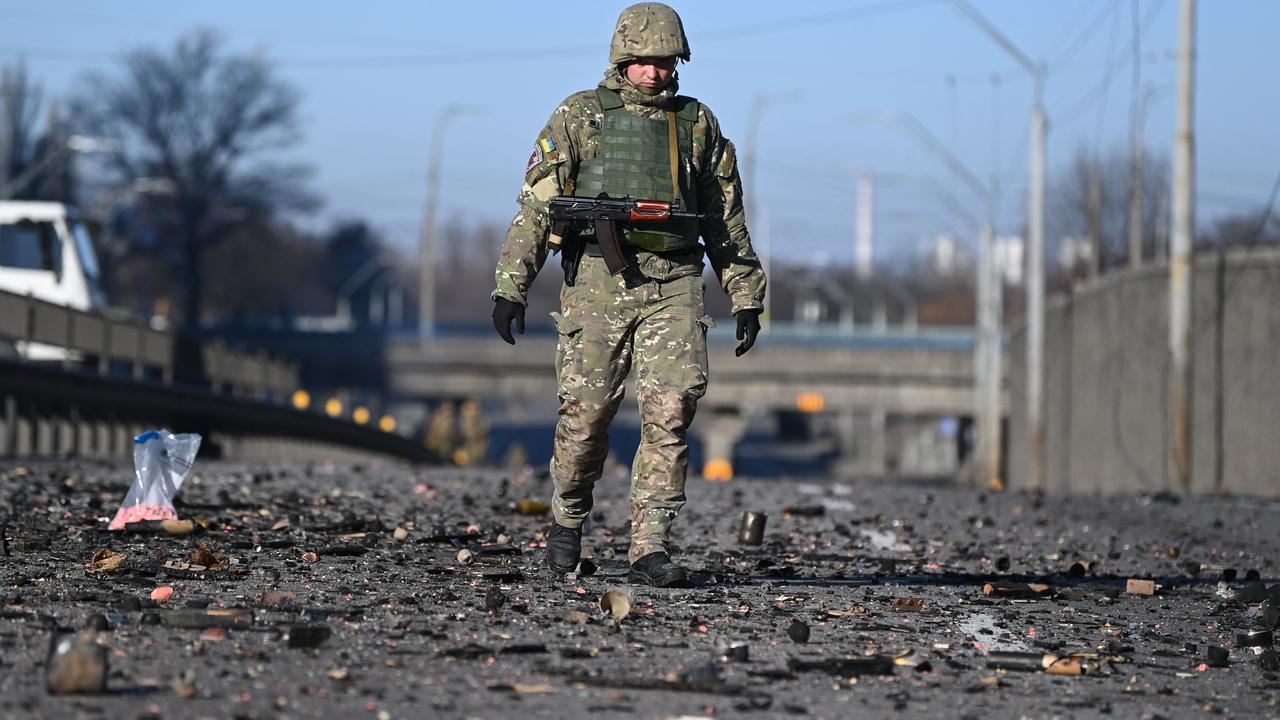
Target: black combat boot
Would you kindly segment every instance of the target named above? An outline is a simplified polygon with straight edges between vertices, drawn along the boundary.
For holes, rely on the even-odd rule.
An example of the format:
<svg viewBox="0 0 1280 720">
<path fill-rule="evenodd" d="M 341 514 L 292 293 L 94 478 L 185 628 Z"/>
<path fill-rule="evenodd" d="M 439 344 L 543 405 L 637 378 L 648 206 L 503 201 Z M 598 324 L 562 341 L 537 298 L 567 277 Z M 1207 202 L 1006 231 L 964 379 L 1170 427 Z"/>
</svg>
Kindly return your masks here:
<svg viewBox="0 0 1280 720">
<path fill-rule="evenodd" d="M 548 566 L 555 572 L 559 574 L 573 572 L 577 566 L 581 551 L 581 529 L 564 527 L 553 522 L 546 538 L 547 553 L 546 558 Z"/>
<path fill-rule="evenodd" d="M 645 555 L 631 565 L 628 580 L 632 583 L 645 584 L 655 587 L 684 587 L 687 583 L 687 574 L 685 570 L 674 563 L 666 552 L 656 552 Z"/>
</svg>

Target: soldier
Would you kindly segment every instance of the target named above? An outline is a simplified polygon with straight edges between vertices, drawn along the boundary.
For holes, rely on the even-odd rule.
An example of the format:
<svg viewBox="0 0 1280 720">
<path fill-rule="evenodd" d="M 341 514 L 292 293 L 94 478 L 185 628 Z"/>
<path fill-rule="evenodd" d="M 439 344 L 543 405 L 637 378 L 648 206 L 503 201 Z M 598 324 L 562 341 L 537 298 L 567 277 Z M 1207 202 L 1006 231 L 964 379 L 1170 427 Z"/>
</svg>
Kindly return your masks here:
<svg viewBox="0 0 1280 720">
<path fill-rule="evenodd" d="M 765 289 L 765 275 L 749 240 L 734 146 L 724 137 L 714 114 L 694 98 L 678 95 L 677 62 L 691 58 L 680 16 L 662 3 L 640 3 L 624 9 L 617 22 L 604 79 L 596 88 L 572 95 L 559 105 L 537 138 L 518 199 L 520 207 L 506 237 L 496 271 L 493 318 L 498 333 L 512 345 L 511 323 L 523 334 L 527 291 L 548 255 L 548 202 L 557 195 L 629 197 L 680 202 L 684 210 L 704 214 L 704 218 L 623 228 L 623 246 L 631 267 L 617 276 L 610 275 L 597 245 L 588 243 L 574 286 L 562 286 L 560 311 L 552 314 L 558 330 L 557 371 L 560 406 L 550 470 L 554 485 L 553 524 L 547 536 L 547 563 L 556 574 L 574 570 L 580 555 L 581 527 L 593 507 L 592 492 L 609 450 L 607 429 L 623 399 L 625 378 L 635 364 L 642 433 L 632 471 L 629 557 L 631 582 L 669 588 L 686 584 L 686 572 L 670 559 L 665 542 L 672 522 L 684 504 L 688 457 L 687 434 L 708 378 L 706 331 L 715 324 L 704 312 L 702 271 L 704 252 L 731 301 L 737 322 L 738 356 L 751 348 L 757 336 Z"/>
</svg>

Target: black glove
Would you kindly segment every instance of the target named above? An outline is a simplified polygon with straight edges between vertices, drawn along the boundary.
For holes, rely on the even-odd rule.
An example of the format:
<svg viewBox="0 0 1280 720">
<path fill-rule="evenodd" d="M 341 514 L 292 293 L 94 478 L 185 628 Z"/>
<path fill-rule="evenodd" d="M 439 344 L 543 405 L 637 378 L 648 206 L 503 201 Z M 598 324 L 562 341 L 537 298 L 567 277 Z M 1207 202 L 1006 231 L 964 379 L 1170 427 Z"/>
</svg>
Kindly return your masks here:
<svg viewBox="0 0 1280 720">
<path fill-rule="evenodd" d="M 525 306 L 500 297 L 495 299 L 495 304 L 492 315 L 494 327 L 503 340 L 509 344 L 514 345 L 515 341 L 511 333 L 511 320 L 515 320 L 517 333 L 524 334 L 525 330 Z"/>
<path fill-rule="evenodd" d="M 760 328 L 759 317 L 762 311 L 758 309 L 746 309 L 737 312 L 735 316 L 737 320 L 736 339 L 742 341 L 735 350 L 735 356 L 741 356 L 750 350 L 756 341 Z"/>
</svg>

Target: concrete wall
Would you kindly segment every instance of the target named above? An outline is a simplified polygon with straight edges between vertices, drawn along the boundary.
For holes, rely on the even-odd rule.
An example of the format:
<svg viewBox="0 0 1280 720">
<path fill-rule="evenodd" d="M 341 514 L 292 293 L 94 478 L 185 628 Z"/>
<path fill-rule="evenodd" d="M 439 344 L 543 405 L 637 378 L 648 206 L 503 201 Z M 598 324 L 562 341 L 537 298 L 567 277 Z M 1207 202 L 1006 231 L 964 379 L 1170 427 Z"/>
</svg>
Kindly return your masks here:
<svg viewBox="0 0 1280 720">
<path fill-rule="evenodd" d="M 1176 490 L 1168 487 L 1169 425 L 1166 408 L 1169 377 L 1167 267 L 1159 265 L 1135 272 L 1119 271 L 1050 304 L 1046 325 L 1045 428 L 1046 489 L 1055 492 L 1122 492 Z M 1280 490 L 1280 252 L 1255 250 L 1228 255 L 1221 271 L 1215 255 L 1198 256 L 1193 274 L 1192 427 L 1193 491 L 1278 496 Z M 1025 332 L 1021 324 L 1009 332 L 1007 385 L 1009 394 L 1008 483 L 1013 488 L 1029 488 L 1026 400 Z"/>
</svg>

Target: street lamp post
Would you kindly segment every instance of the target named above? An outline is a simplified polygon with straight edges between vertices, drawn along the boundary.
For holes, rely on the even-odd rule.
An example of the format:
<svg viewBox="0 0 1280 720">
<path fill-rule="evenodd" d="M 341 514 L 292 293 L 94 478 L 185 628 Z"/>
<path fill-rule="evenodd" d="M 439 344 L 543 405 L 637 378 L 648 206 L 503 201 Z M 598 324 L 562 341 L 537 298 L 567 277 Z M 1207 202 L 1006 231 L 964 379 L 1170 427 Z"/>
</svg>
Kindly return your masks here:
<svg viewBox="0 0 1280 720">
<path fill-rule="evenodd" d="M 1030 177 L 1028 199 L 1026 357 L 1027 367 L 1027 425 L 1029 444 L 1029 487 L 1044 490 L 1045 476 L 1043 414 L 1045 297 L 1044 256 L 1045 232 L 1045 178 L 1047 147 L 1047 122 L 1044 106 L 1044 69 L 1033 61 L 965 0 L 951 0 L 953 6 L 1029 72 L 1035 85 L 1030 127 Z"/>
<path fill-rule="evenodd" d="M 464 105 L 454 103 L 442 108 L 436 117 L 431 136 L 428 165 L 427 192 L 421 250 L 421 270 L 419 296 L 419 334 L 423 341 L 434 334 L 436 318 L 435 295 L 438 255 L 437 218 L 440 189 L 440 177 L 444 135 L 451 121 L 461 115 L 480 111 L 480 106 Z"/>
<path fill-rule="evenodd" d="M 37 162 L 33 164 L 0 188 L 0 200 L 10 199 L 32 182 L 50 171 L 60 162 L 73 153 L 111 153 L 119 151 L 119 141 L 111 138 L 102 138 L 79 135 L 71 135 L 64 145 L 52 149 Z"/>
</svg>

